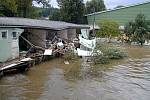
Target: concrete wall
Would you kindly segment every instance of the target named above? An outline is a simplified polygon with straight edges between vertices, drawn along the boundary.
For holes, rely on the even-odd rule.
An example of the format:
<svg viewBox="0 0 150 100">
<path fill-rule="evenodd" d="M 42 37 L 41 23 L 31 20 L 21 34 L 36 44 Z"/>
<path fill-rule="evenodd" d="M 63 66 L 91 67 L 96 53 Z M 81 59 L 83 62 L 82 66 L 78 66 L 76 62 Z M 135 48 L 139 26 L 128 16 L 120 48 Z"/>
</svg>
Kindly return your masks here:
<svg viewBox="0 0 150 100">
<path fill-rule="evenodd" d="M 37 46 L 44 47 L 45 49 L 46 38 L 47 30 L 35 29 L 28 29 L 28 32 L 32 33 L 31 34 L 31 36 L 27 36 L 30 38 L 30 42 Z"/>
<path fill-rule="evenodd" d="M 77 29 L 68 29 L 68 33 L 67 33 L 69 41 L 70 40 L 72 40 L 76 38 L 76 33 L 77 35 L 76 30 Z"/>
<path fill-rule="evenodd" d="M 68 37 L 67 32 L 68 34 L 67 29 L 64 30 L 62 30 L 57 32 L 57 36 L 63 39 L 68 39 Z"/>
<path fill-rule="evenodd" d="M 2 62 L 13 59 L 19 57 L 19 48 L 18 41 L 19 43 L 18 38 L 21 32 L 22 34 L 23 30 L 22 29 L 14 28 L 0 28 L 0 57 L 0 62 Z M 1 32 L 4 32 L 2 31 L 7 31 L 7 38 L 5 39 L 2 38 L 2 33 Z M 13 39 L 12 34 L 12 32 L 17 32 L 17 38 L 15 39 Z"/>
<path fill-rule="evenodd" d="M 70 40 L 74 40 L 72 39 L 76 38 L 76 29 L 66 29 L 64 30 L 58 31 L 57 34 L 60 38 Z"/>
<path fill-rule="evenodd" d="M 34 29 L 28 29 L 27 31 L 31 33 L 28 37 L 30 42 L 37 46 L 39 46 L 45 48 L 46 48 L 46 39 L 48 39 L 52 40 L 54 38 L 54 34 L 57 33 L 56 35 L 61 38 L 63 39 L 70 40 L 74 40 L 72 39 L 76 38 L 76 29 L 66 29 L 59 31 L 48 30 Z"/>
</svg>

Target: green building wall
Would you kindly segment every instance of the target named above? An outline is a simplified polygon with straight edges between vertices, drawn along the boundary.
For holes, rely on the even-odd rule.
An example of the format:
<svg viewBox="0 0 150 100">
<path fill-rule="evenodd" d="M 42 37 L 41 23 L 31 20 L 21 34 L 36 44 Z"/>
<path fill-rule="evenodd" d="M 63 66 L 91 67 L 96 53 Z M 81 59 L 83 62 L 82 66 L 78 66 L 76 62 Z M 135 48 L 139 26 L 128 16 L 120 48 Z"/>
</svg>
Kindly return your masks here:
<svg viewBox="0 0 150 100">
<path fill-rule="evenodd" d="M 95 13 L 95 23 L 97 24 L 103 20 L 108 20 L 106 19 L 111 20 L 113 20 L 117 22 L 118 22 L 119 25 L 125 25 L 127 22 L 132 21 L 134 20 L 137 15 L 137 14 L 141 13 L 145 15 L 146 19 L 146 20 L 150 20 L 150 2 L 148 2 L 146 3 L 137 5 L 123 8 L 118 9 L 114 10 L 106 11 L 98 13 Z M 87 20 L 89 25 L 93 24 L 94 16 L 94 14 L 90 14 L 88 15 L 87 16 Z"/>
</svg>

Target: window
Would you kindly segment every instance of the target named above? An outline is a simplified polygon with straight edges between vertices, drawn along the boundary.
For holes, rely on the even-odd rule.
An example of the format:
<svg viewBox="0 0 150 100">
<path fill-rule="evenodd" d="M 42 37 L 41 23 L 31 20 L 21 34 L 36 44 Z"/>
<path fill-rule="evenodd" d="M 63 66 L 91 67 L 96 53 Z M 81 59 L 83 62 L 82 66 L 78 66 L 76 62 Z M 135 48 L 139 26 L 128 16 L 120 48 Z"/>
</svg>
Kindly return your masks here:
<svg viewBox="0 0 150 100">
<path fill-rule="evenodd" d="M 2 34 L 2 39 L 7 39 L 7 31 L 3 31 L 1 32 Z"/>
<path fill-rule="evenodd" d="M 12 37 L 13 39 L 17 39 L 17 32 L 12 32 Z"/>
</svg>

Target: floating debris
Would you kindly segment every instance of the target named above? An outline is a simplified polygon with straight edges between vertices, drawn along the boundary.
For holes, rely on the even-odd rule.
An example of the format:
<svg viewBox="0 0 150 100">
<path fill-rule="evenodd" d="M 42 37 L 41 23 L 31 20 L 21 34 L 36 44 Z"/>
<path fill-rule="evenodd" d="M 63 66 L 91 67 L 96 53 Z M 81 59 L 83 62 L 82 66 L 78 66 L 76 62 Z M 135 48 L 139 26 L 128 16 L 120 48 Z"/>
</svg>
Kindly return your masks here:
<svg viewBox="0 0 150 100">
<path fill-rule="evenodd" d="M 69 61 L 64 61 L 64 64 L 69 65 Z"/>
</svg>

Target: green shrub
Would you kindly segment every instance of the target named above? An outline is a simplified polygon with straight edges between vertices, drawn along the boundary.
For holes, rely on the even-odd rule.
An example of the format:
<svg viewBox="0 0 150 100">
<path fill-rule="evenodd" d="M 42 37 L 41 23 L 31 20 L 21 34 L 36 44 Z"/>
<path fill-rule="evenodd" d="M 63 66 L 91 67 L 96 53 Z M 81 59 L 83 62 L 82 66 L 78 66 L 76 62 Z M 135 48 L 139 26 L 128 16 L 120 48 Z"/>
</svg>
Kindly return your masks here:
<svg viewBox="0 0 150 100">
<path fill-rule="evenodd" d="M 149 37 L 148 30 L 149 32 L 148 25 L 148 21 L 147 23 L 145 15 L 140 13 L 140 14 L 137 15 L 134 21 L 132 21 L 128 22 L 125 26 L 125 30 L 124 30 L 127 37 L 128 35 L 130 42 L 136 42 L 141 44 L 142 46 L 143 44 L 145 41 L 145 40 L 149 39 L 148 40 L 150 39 Z"/>
<path fill-rule="evenodd" d="M 121 49 L 117 48 L 109 48 L 107 51 L 106 55 L 111 59 L 121 59 L 125 57 L 126 56 L 125 51 L 124 53 Z"/>
<path fill-rule="evenodd" d="M 118 36 L 120 34 L 119 27 L 119 26 L 117 22 L 112 20 L 104 20 L 100 22 L 99 25 L 100 29 L 96 34 L 97 37 L 105 37 Z"/>
<path fill-rule="evenodd" d="M 109 58 L 108 57 L 103 55 L 98 55 L 100 56 L 94 56 L 92 59 L 93 63 L 96 64 L 105 64 L 109 63 Z"/>
<path fill-rule="evenodd" d="M 100 44 L 96 46 L 96 49 L 95 47 L 93 54 L 94 52 L 94 56 L 92 58 L 93 63 L 96 64 L 105 64 L 109 63 L 109 59 L 107 55 L 105 55 L 105 51 L 107 50 L 108 46 L 109 45 L 104 44 Z M 99 52 L 96 51 L 100 51 L 102 52 L 100 55 Z"/>
<path fill-rule="evenodd" d="M 65 59 L 63 60 L 69 61 L 77 58 L 78 57 L 74 54 L 73 50 L 70 50 L 66 52 L 63 57 Z"/>
<path fill-rule="evenodd" d="M 108 56 L 103 56 L 103 55 L 99 57 L 100 64 L 105 64 L 109 63 L 109 59 Z"/>
<path fill-rule="evenodd" d="M 92 62 L 95 64 L 105 64 L 109 63 L 109 59 L 121 59 L 127 56 L 126 54 L 122 49 L 112 45 L 108 44 L 101 44 L 97 45 L 94 51 L 94 54 L 96 50 L 97 52 L 99 50 L 103 53 L 99 55 L 100 54 L 98 54 L 93 57 L 92 58 Z"/>
</svg>

